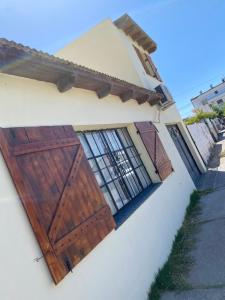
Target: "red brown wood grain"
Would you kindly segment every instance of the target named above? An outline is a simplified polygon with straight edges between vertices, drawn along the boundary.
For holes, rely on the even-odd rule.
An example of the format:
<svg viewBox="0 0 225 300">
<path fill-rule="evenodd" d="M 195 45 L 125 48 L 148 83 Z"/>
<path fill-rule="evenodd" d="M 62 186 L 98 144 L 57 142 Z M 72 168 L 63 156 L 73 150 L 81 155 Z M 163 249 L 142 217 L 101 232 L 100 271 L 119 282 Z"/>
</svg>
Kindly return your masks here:
<svg viewBox="0 0 225 300">
<path fill-rule="evenodd" d="M 114 220 L 97 183 L 94 175 L 84 154 L 82 146 L 72 126 L 44 126 L 40 127 L 12 128 L 0 129 L 0 148 L 28 217 L 40 246 L 52 277 L 56 284 L 60 282 L 72 268 L 98 244 L 115 226 Z"/>
<path fill-rule="evenodd" d="M 156 128 L 152 123 L 148 122 L 136 122 L 135 125 L 149 155 L 155 167 L 156 171 L 159 175 L 159 176 L 162 181 L 168 177 L 173 171 L 173 168 L 171 163 L 160 139 Z"/>
</svg>

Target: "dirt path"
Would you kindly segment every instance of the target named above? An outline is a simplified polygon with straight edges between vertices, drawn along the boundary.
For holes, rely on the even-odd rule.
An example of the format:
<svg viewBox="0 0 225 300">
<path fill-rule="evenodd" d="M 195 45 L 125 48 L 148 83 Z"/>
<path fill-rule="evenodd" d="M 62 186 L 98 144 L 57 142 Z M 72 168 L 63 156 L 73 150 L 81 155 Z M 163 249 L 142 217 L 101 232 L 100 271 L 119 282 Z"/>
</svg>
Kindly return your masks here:
<svg viewBox="0 0 225 300">
<path fill-rule="evenodd" d="M 225 157 L 219 158 L 219 154 L 225 149 L 225 132 L 218 143 L 217 142 L 214 155 L 210 162 L 208 172 L 204 175 L 202 177 L 198 188 L 202 190 L 209 189 L 213 189 L 213 192 L 201 197 L 200 204 L 202 210 L 198 220 L 199 229 L 195 236 L 196 242 L 194 249 L 190 252 L 194 260 L 191 270 L 187 276 L 186 280 L 190 287 L 191 288 L 185 291 L 175 292 L 167 292 L 162 295 L 161 300 L 225 300 Z"/>
</svg>

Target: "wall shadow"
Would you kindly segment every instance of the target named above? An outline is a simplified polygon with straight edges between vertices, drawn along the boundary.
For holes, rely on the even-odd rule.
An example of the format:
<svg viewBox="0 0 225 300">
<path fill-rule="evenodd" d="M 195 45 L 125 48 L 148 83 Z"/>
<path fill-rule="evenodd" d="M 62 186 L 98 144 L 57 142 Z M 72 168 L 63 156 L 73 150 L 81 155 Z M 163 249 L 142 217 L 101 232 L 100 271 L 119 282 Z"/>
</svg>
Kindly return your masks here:
<svg viewBox="0 0 225 300">
<path fill-rule="evenodd" d="M 223 131 L 221 131 L 218 135 L 218 142 L 225 140 L 225 133 L 224 135 L 225 131 L 225 130 Z"/>
<path fill-rule="evenodd" d="M 220 155 L 222 151 L 222 144 L 217 144 L 215 145 L 213 150 L 207 167 L 210 168 L 215 168 L 219 167 L 220 163 Z"/>
<path fill-rule="evenodd" d="M 204 174 L 202 174 L 202 175 L 197 186 L 198 190 L 213 189 L 213 190 L 218 189 L 225 188 L 225 171 L 218 171 L 218 167 L 220 166 L 220 162 L 221 158 L 220 156 L 222 151 L 222 141 L 225 140 L 225 131 L 219 133 L 219 141 L 214 147 L 212 154 L 208 163 L 208 171 Z"/>
<path fill-rule="evenodd" d="M 197 187 L 199 190 L 214 189 L 212 190 L 218 189 L 225 188 L 225 171 L 212 170 L 208 170 L 208 172 L 202 175 L 198 184 Z"/>
</svg>

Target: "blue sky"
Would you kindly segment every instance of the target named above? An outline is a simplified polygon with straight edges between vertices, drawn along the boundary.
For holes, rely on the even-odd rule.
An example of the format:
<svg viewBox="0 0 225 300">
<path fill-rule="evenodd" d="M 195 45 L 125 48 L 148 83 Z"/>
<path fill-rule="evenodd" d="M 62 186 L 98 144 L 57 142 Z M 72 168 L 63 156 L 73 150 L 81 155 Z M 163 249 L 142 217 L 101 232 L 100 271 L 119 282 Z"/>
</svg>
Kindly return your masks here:
<svg viewBox="0 0 225 300">
<path fill-rule="evenodd" d="M 172 93 L 183 116 L 190 114 L 192 107 L 190 103 L 190 98 L 196 95 L 201 90 L 206 90 L 210 84 L 220 83 L 221 77 L 225 77 L 225 0 L 125 0 L 121 1 L 113 0 L 106 1 L 100 0 L 84 0 L 80 1 L 74 0 L 40 0 L 36 1 L 24 0 L 0 0 L 0 28 L 1 36 L 47 52 L 53 53 L 78 36 L 102 20 L 109 17 L 114 20 L 126 12 L 158 43 L 158 50 L 153 54 L 153 58 L 162 76 Z"/>
</svg>

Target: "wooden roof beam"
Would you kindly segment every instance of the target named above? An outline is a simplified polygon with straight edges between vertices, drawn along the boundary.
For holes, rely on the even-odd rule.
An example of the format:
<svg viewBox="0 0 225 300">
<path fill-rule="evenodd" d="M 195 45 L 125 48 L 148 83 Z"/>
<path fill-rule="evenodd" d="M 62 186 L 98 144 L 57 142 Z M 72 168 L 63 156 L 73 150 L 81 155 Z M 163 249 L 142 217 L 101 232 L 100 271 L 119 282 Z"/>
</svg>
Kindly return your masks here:
<svg viewBox="0 0 225 300">
<path fill-rule="evenodd" d="M 97 95 L 99 99 L 103 98 L 109 95 L 112 89 L 112 85 L 110 83 L 106 83 L 104 84 L 103 84 L 100 88 L 96 90 Z"/>
<path fill-rule="evenodd" d="M 63 93 L 69 90 L 74 86 L 76 79 L 75 75 L 65 75 L 65 76 L 60 78 L 57 82 L 56 84 L 59 91 L 59 92 Z"/>
<path fill-rule="evenodd" d="M 135 31 L 135 33 L 131 35 L 132 39 L 137 41 L 137 38 L 141 38 L 139 37 L 143 36 L 141 31 L 139 30 L 137 31 Z"/>
<path fill-rule="evenodd" d="M 142 47 L 147 49 L 147 48 L 151 47 L 151 43 L 147 40 L 146 42 L 142 43 Z"/>
<path fill-rule="evenodd" d="M 135 27 L 136 26 L 132 25 L 130 26 L 125 29 L 124 30 L 125 34 L 129 35 L 135 28 Z"/>
<path fill-rule="evenodd" d="M 134 91 L 132 90 L 128 90 L 124 92 L 119 96 L 122 101 L 125 102 L 133 98 L 134 96 Z"/>
<path fill-rule="evenodd" d="M 146 100 L 139 98 L 144 95 L 149 95 L 150 100 L 158 97 L 156 92 L 119 79 L 73 63 L 28 47 L 0 38 L 0 73 L 12 75 L 55 84 L 55 85 L 61 93 L 65 92 L 74 87 L 88 90 L 96 92 L 99 98 L 103 98 L 110 94 L 121 98 L 122 101 L 127 101 L 130 99 L 138 100 L 141 103 Z M 13 63 L 18 60 L 17 64 Z"/>
<path fill-rule="evenodd" d="M 141 36 L 138 40 L 137 38 L 137 43 L 141 45 L 142 44 L 145 42 L 146 42 L 147 38 L 146 36 Z"/>
<path fill-rule="evenodd" d="M 150 97 L 149 102 L 150 106 L 153 106 L 159 103 L 159 101 L 162 99 L 161 94 L 160 96 L 158 92 L 156 96 L 155 94 L 154 97 Z"/>
<path fill-rule="evenodd" d="M 154 51 L 154 48 L 151 44 L 146 50 L 150 53 Z"/>
<path fill-rule="evenodd" d="M 144 94 L 144 95 L 139 96 L 137 99 L 138 104 L 142 104 L 148 101 L 150 97 L 148 94 Z"/>
<path fill-rule="evenodd" d="M 137 40 L 143 39 L 141 42 L 141 43 L 146 42 L 144 43 L 148 42 L 147 45 L 147 47 L 144 47 L 143 44 L 139 44 L 143 47 L 143 49 L 149 52 L 149 54 L 155 51 L 157 47 L 156 43 L 151 39 L 148 35 L 129 15 L 125 14 L 118 19 L 114 21 L 114 23 L 118 28 L 122 30 L 128 35 L 130 35 L 133 40 L 137 42 Z M 149 44 L 149 42 L 151 44 L 151 48 Z M 146 37 L 146 39 L 143 38 Z"/>
</svg>

